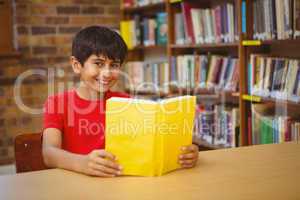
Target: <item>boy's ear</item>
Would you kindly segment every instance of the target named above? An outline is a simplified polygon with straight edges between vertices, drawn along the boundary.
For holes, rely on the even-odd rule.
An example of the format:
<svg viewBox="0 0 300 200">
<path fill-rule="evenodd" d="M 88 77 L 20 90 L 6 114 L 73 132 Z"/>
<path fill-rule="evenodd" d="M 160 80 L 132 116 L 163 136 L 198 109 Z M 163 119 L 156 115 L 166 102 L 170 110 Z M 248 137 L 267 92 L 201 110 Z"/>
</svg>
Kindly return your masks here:
<svg viewBox="0 0 300 200">
<path fill-rule="evenodd" d="M 75 74 L 80 74 L 81 72 L 82 66 L 80 62 L 73 56 L 70 57 L 70 63 L 71 61 L 72 68 Z"/>
</svg>

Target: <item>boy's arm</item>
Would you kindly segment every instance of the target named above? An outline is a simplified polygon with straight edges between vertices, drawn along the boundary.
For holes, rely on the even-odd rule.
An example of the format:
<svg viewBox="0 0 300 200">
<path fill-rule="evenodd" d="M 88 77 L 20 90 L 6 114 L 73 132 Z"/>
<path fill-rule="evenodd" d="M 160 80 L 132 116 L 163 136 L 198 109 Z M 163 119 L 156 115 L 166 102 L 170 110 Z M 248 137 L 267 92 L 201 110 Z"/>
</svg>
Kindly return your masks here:
<svg viewBox="0 0 300 200">
<path fill-rule="evenodd" d="M 86 155 L 75 154 L 62 149 L 62 134 L 60 130 L 55 128 L 46 128 L 43 133 L 43 147 L 42 151 L 45 164 L 49 167 L 61 168 L 82 173 L 95 176 L 112 177 L 116 176 L 121 174 L 121 168 L 115 161 L 115 157 L 111 154 L 103 150 L 93 150 L 90 154 Z"/>
</svg>

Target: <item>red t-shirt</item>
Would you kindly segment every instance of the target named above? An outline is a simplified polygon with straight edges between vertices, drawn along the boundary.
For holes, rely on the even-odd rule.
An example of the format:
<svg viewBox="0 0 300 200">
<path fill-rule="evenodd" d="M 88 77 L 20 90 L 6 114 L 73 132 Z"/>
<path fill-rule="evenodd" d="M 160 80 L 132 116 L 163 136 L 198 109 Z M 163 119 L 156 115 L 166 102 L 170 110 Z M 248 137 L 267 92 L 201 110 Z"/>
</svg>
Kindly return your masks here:
<svg viewBox="0 0 300 200">
<path fill-rule="evenodd" d="M 128 94 L 117 92 L 107 91 L 103 100 L 87 100 L 80 98 L 75 90 L 70 90 L 53 96 L 49 96 L 44 106 L 44 121 L 43 128 L 58 128 L 62 133 L 62 148 L 70 152 L 80 154 L 87 154 L 96 149 L 103 149 L 105 146 L 105 140 L 104 136 L 105 128 L 105 110 L 106 100 L 112 97 L 122 97 L 129 98 Z"/>
</svg>

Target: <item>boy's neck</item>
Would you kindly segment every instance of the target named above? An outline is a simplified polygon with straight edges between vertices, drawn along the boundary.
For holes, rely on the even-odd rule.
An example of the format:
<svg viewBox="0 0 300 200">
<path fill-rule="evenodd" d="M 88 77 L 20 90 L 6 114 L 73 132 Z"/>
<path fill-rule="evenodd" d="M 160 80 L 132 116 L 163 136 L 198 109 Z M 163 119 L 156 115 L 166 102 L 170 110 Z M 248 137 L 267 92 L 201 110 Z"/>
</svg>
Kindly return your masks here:
<svg viewBox="0 0 300 200">
<path fill-rule="evenodd" d="M 105 95 L 105 92 L 100 92 L 94 91 L 87 87 L 84 83 L 80 82 L 79 86 L 76 89 L 76 91 L 79 97 L 83 98 L 81 99 L 90 100 L 99 100 L 104 99 Z"/>
</svg>

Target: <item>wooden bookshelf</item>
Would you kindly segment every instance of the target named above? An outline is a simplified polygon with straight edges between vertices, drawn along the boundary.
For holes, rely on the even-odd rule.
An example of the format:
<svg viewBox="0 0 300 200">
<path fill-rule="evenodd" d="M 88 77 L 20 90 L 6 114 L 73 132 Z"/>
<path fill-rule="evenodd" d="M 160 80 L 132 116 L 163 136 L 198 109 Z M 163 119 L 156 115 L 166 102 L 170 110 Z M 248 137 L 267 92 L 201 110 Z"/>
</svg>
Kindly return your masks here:
<svg viewBox="0 0 300 200">
<path fill-rule="evenodd" d="M 170 45 L 170 48 L 175 49 L 208 49 L 206 50 L 212 49 L 229 48 L 238 48 L 239 44 L 239 43 L 235 42 L 237 43 L 215 43 L 207 44 L 187 45 L 178 45 L 174 44 Z"/>
<path fill-rule="evenodd" d="M 129 95 L 138 96 L 143 96 L 141 95 L 148 96 L 153 97 L 153 96 L 162 98 L 166 97 L 170 95 L 170 93 L 166 93 L 161 91 L 143 90 L 137 90 L 125 89 L 125 92 L 129 94 Z"/>
<path fill-rule="evenodd" d="M 300 45 L 300 39 L 288 39 L 284 40 L 269 40 L 261 41 L 262 45 Z"/>
<path fill-rule="evenodd" d="M 286 110 L 288 116 L 291 114 L 299 116 L 300 112 L 300 103 L 295 102 L 283 99 L 276 99 L 269 97 L 264 97 L 254 96 L 248 95 L 248 65 L 250 61 L 250 54 L 260 54 L 269 57 L 274 57 L 292 59 L 300 59 L 300 39 L 283 39 L 261 40 L 253 40 L 254 33 L 255 31 L 253 27 L 254 21 L 254 10 L 253 1 L 249 0 L 246 0 L 246 21 L 247 25 L 246 27 L 247 31 L 244 33 L 242 33 L 242 39 L 239 51 L 240 63 L 241 67 L 240 76 L 241 81 L 240 88 L 241 96 L 240 100 L 241 122 L 241 133 L 243 138 L 242 140 L 244 145 L 251 144 L 251 141 L 248 141 L 247 134 L 247 130 L 252 127 L 248 127 L 248 117 L 253 118 L 251 114 L 251 108 L 253 104 L 259 104 L 268 108 L 278 109 L 282 109 Z M 244 45 L 242 41 L 247 41 L 245 42 L 251 45 Z M 242 18 L 242 14 L 238 17 Z"/>
<path fill-rule="evenodd" d="M 290 110 L 292 110 L 292 109 L 296 111 L 300 110 L 300 104 L 299 102 L 295 102 L 288 100 L 281 99 L 277 99 L 269 97 L 263 97 L 255 96 L 251 99 L 252 98 L 243 98 L 244 101 L 247 101 L 252 103 L 267 104 L 272 106 L 285 107 Z M 251 96 L 250 94 L 249 96 Z"/>
<path fill-rule="evenodd" d="M 140 45 L 138 46 L 137 46 L 130 50 L 131 51 L 137 51 L 152 50 L 166 50 L 166 46 L 162 45 L 156 45 L 146 46 Z"/>
<path fill-rule="evenodd" d="M 153 15 L 158 12 L 167 12 L 168 36 L 168 41 L 166 46 L 151 46 L 147 47 L 143 46 L 138 46 L 131 50 L 130 53 L 133 61 L 140 60 L 144 60 L 147 56 L 145 52 L 149 50 L 152 51 L 166 51 L 168 62 L 171 63 L 171 57 L 175 55 L 198 53 L 203 54 L 212 52 L 213 54 L 220 55 L 226 55 L 237 58 L 244 55 L 239 52 L 242 46 L 241 39 L 235 42 L 221 43 L 190 44 L 179 45 L 175 44 L 174 25 L 174 14 L 180 12 L 182 0 L 166 0 L 162 3 L 154 4 L 141 7 L 129 8 L 125 8 L 121 9 L 122 15 L 122 19 L 126 20 L 131 19 L 134 15 L 151 16 L 144 13 L 149 13 Z M 127 92 L 138 95 L 143 95 L 151 97 L 163 97 L 161 98 L 183 95 L 196 95 L 199 103 L 219 104 L 223 103 L 237 105 L 241 102 L 241 95 L 239 95 L 244 93 L 240 91 L 235 92 L 210 90 L 201 88 L 193 89 L 189 88 L 181 89 L 170 87 L 170 92 L 166 93 L 151 91 L 133 91 L 125 90 Z M 200 2 L 195 0 L 191 0 L 190 2 L 203 5 L 203 8 L 212 8 L 216 5 L 228 2 L 235 4 L 238 17 L 237 18 L 237 26 L 239 38 L 242 38 L 241 27 L 241 13 L 239 12 L 242 0 L 204 0 Z M 216 146 L 207 144 L 198 140 L 198 144 L 204 148 L 211 149 L 225 148 L 222 146 Z M 244 80 L 240 79 L 239 87 L 245 84 Z M 243 71 L 243 66 L 239 65 L 239 72 Z"/>
<path fill-rule="evenodd" d="M 122 12 L 132 14 L 132 13 L 136 14 L 140 14 L 140 13 L 145 11 L 147 12 L 151 11 L 155 12 L 159 11 L 164 10 L 165 6 L 165 2 L 161 2 L 157 3 L 152 3 L 148 5 L 129 8 L 125 7 L 126 8 L 121 8 L 121 10 Z"/>
</svg>

